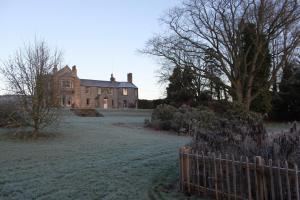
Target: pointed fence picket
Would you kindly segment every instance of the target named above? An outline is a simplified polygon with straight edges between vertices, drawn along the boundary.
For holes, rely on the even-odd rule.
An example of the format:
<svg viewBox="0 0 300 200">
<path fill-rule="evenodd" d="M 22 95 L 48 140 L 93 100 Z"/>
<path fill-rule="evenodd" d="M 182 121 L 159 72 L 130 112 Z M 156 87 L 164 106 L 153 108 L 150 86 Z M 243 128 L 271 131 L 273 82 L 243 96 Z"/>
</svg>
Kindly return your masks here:
<svg viewBox="0 0 300 200">
<path fill-rule="evenodd" d="M 242 199 L 255 200 L 300 200 L 299 193 L 299 184 L 298 167 L 295 163 L 291 168 L 287 161 L 278 161 L 274 162 L 269 159 L 267 163 L 263 158 L 256 156 L 253 160 L 246 157 L 241 157 L 238 159 L 231 155 L 222 156 L 221 154 L 210 153 L 206 154 L 203 152 L 192 151 L 191 147 L 182 147 L 179 152 L 180 164 L 180 187 L 183 192 L 192 194 L 205 195 L 212 195 L 216 199 L 231 199 L 238 200 Z"/>
</svg>

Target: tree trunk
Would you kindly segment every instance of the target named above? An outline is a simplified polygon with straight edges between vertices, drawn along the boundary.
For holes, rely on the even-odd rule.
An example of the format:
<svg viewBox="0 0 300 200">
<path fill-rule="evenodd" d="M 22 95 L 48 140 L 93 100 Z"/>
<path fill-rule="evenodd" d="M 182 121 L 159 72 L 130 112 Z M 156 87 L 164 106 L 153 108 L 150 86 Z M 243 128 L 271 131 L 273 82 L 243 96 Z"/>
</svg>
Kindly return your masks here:
<svg viewBox="0 0 300 200">
<path fill-rule="evenodd" d="M 39 124 L 38 120 L 35 119 L 34 122 L 34 124 L 33 129 L 34 127 L 33 134 L 33 138 L 37 138 L 38 137 L 39 129 Z"/>
</svg>

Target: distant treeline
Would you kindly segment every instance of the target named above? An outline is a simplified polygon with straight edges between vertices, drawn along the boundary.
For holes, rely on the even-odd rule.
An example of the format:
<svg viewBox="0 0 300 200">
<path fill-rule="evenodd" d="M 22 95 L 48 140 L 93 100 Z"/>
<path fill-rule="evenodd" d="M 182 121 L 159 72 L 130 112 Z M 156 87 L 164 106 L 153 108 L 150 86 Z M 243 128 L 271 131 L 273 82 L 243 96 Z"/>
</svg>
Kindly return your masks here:
<svg viewBox="0 0 300 200">
<path fill-rule="evenodd" d="M 158 105 L 166 103 L 166 99 L 157 99 L 153 100 L 139 99 L 138 102 L 138 108 L 141 109 L 153 109 L 157 107 Z"/>
</svg>

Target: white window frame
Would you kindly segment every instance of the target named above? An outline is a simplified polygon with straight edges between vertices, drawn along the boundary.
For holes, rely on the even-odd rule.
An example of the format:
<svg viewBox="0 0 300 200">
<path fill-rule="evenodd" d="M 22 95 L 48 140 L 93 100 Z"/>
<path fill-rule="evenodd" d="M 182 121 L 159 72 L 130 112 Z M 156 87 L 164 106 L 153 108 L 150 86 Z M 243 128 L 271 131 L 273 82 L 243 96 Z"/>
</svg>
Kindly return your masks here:
<svg viewBox="0 0 300 200">
<path fill-rule="evenodd" d="M 61 80 L 61 87 L 63 88 L 73 88 L 73 82 L 70 80 Z M 67 87 L 66 87 L 64 83 L 65 83 L 68 82 L 67 86 L 68 85 Z"/>
<path fill-rule="evenodd" d="M 128 96 L 128 88 L 123 88 L 122 91 L 122 95 L 124 96 Z"/>
</svg>

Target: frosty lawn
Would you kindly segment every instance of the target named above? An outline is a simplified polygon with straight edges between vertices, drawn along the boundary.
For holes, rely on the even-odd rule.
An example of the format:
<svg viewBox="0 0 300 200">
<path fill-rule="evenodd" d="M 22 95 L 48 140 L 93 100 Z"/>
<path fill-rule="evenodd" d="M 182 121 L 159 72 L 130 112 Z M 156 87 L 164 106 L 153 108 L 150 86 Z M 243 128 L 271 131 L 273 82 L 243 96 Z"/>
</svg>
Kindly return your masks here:
<svg viewBox="0 0 300 200">
<path fill-rule="evenodd" d="M 161 175 L 167 175 L 177 170 L 178 148 L 188 142 L 190 138 L 177 136 L 162 132 L 145 129 L 142 126 L 145 117 L 149 117 L 149 112 L 141 111 L 130 111 L 114 112 L 102 112 L 105 117 L 89 118 L 77 117 L 71 114 L 66 115 L 63 126 L 57 131 L 60 132 L 59 137 L 34 141 L 7 140 L 0 136 L 0 200 L 23 199 L 51 199 L 55 200 L 62 199 L 148 199 L 154 184 L 164 179 Z"/>
</svg>

